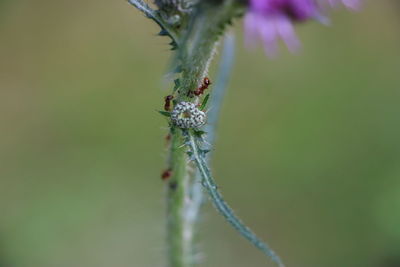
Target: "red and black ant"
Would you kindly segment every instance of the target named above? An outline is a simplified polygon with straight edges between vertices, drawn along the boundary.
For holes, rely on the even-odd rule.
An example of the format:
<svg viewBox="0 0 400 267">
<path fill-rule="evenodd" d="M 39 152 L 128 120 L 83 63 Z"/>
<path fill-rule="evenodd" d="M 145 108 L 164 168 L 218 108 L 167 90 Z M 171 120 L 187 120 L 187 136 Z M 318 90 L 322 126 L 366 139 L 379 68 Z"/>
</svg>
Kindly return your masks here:
<svg viewBox="0 0 400 267">
<path fill-rule="evenodd" d="M 165 101 L 164 110 L 166 111 L 170 111 L 171 105 L 171 101 L 172 101 L 174 97 L 171 95 L 169 95 L 165 97 Z"/>
<path fill-rule="evenodd" d="M 205 77 L 203 80 L 203 81 L 202 85 L 193 92 L 196 96 L 198 96 L 202 95 L 207 88 L 208 88 L 211 83 L 211 82 L 208 77 Z"/>
<path fill-rule="evenodd" d="M 161 179 L 164 181 L 169 179 L 170 178 L 172 174 L 172 170 L 170 169 L 166 169 L 168 170 L 163 171 L 161 175 Z"/>
</svg>

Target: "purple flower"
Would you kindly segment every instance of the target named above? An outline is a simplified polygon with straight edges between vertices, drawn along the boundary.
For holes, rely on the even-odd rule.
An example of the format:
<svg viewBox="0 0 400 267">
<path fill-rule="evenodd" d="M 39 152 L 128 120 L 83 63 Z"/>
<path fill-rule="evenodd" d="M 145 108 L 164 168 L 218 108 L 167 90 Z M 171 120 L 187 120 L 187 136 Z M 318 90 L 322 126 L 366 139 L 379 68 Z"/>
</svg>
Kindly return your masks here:
<svg viewBox="0 0 400 267">
<path fill-rule="evenodd" d="M 290 51 L 294 52 L 300 47 L 300 43 L 295 33 L 293 24 L 297 22 L 303 22 L 311 19 L 315 19 L 322 22 L 326 21 L 322 13 L 322 9 L 324 5 L 336 6 L 340 1 L 349 8 L 357 9 L 361 0 L 249 0 L 249 10 L 246 15 L 244 20 L 247 45 L 252 46 L 257 39 L 261 39 L 264 44 L 267 55 L 275 55 L 278 50 L 277 40 L 282 39 L 285 43 Z"/>
</svg>

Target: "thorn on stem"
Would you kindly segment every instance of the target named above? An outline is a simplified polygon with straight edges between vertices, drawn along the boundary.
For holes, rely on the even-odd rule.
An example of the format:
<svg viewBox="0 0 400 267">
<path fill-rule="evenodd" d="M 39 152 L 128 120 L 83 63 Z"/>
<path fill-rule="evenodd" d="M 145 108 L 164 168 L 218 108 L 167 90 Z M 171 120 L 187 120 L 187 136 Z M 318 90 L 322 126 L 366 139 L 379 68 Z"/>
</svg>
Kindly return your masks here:
<svg viewBox="0 0 400 267">
<path fill-rule="evenodd" d="M 169 183 L 169 188 L 173 191 L 175 191 L 177 189 L 178 185 L 178 183 L 174 181 L 173 181 Z"/>
</svg>

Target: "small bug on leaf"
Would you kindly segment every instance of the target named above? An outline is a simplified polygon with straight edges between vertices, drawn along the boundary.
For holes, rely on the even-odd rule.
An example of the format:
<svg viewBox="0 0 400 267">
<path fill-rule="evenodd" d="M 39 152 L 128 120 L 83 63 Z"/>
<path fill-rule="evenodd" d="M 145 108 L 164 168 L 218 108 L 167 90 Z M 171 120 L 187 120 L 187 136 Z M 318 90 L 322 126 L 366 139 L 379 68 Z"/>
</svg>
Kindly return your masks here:
<svg viewBox="0 0 400 267">
<path fill-rule="evenodd" d="M 170 169 L 166 169 L 168 170 L 163 171 L 161 175 L 161 179 L 164 181 L 169 179 L 170 178 L 172 174 L 172 170 Z"/>
</svg>

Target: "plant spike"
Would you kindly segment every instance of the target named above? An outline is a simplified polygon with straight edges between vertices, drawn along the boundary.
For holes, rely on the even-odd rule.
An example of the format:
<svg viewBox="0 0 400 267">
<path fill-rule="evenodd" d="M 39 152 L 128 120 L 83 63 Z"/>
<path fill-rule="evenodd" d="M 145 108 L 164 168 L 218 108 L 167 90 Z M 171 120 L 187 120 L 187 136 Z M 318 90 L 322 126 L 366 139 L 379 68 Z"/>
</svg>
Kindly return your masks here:
<svg viewBox="0 0 400 267">
<path fill-rule="evenodd" d="M 156 10 L 152 9 L 149 5 L 142 0 L 127 0 L 128 2 L 129 3 L 135 7 L 143 13 L 144 13 L 147 18 L 151 19 L 157 23 L 161 28 L 161 30 L 158 34 L 158 35 L 163 36 L 169 36 L 172 40 L 170 44 L 172 46 L 172 50 L 176 50 L 178 46 L 178 38 L 175 33 L 173 29 L 169 25 L 159 14 Z"/>
</svg>

